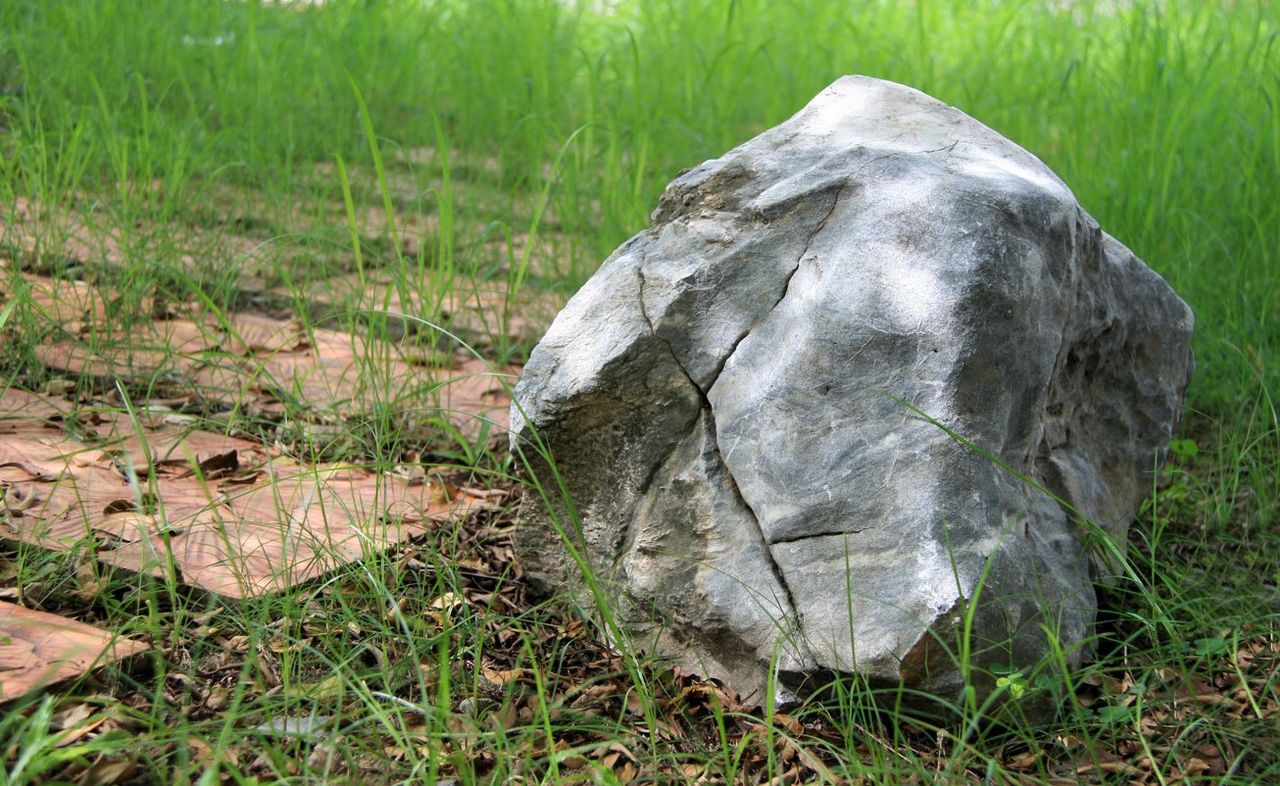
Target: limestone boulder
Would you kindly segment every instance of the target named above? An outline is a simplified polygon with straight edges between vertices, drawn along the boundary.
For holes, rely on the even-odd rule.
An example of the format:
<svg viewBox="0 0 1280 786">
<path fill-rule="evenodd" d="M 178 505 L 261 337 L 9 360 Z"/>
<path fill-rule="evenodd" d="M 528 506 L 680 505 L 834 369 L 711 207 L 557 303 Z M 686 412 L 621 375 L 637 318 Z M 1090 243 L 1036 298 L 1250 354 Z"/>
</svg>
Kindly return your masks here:
<svg viewBox="0 0 1280 786">
<path fill-rule="evenodd" d="M 1055 638 L 1072 666 L 1088 655 L 1096 608 L 1094 580 L 1113 570 L 1132 517 L 1165 453 L 1192 369 L 1192 313 L 1164 281 L 1081 209 L 1069 188 L 1036 157 L 965 114 L 909 87 L 869 78 L 845 76 L 788 121 L 676 178 L 665 190 L 650 227 L 621 246 L 568 304 L 532 354 L 515 392 L 511 438 L 548 491 L 550 505 L 531 493 L 522 511 L 516 544 L 527 574 L 546 590 L 584 586 L 565 536 L 589 563 L 638 645 L 729 682 L 749 697 L 808 690 L 841 673 L 954 701 L 964 682 L 960 651 L 977 667 L 1035 668 Z M 572 502 L 557 494 L 551 462 Z"/>
</svg>

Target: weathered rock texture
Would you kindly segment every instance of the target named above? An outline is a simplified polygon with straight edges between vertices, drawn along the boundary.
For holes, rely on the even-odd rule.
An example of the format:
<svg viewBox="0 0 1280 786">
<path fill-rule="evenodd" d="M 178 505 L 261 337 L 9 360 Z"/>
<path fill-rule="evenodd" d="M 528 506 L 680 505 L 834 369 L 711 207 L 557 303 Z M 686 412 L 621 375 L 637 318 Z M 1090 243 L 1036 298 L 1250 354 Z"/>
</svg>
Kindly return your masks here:
<svg viewBox="0 0 1280 786">
<path fill-rule="evenodd" d="M 1120 543 L 1167 445 L 1191 371 L 1192 313 L 1164 282 L 1082 210 L 1067 187 L 1038 159 L 977 121 L 913 89 L 868 77 L 839 79 L 789 121 L 678 177 L 664 193 L 651 226 L 620 247 L 564 309 L 534 352 L 516 389 L 512 444 L 532 445 L 534 428 L 553 454 L 582 520 L 576 538 L 641 642 L 759 698 L 774 667 L 782 688 L 796 688 L 820 674 L 859 672 L 876 684 L 905 684 L 945 698 L 956 696 L 962 677 L 951 657 L 965 609 L 976 598 L 971 640 L 977 664 L 1034 665 L 1047 650 L 1042 625 L 1052 629 L 1075 663 L 1084 656 L 1096 613 L 1084 516 Z M 549 585 L 581 583 L 546 509 L 530 500 L 517 541 L 528 573 Z M 1035 480 L 1071 506 L 1069 510 L 1010 470 Z"/>
</svg>

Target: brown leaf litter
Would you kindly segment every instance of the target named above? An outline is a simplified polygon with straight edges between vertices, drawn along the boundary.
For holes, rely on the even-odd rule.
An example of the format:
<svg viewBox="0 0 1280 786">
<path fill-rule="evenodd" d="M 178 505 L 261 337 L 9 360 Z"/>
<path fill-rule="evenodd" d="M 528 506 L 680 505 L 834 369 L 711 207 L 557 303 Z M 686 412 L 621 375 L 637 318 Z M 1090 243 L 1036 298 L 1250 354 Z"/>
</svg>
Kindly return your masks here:
<svg viewBox="0 0 1280 786">
<path fill-rule="evenodd" d="M 482 258 L 497 261 L 498 279 L 480 280 L 428 270 L 419 274 L 415 258 L 438 234 L 437 216 L 408 213 L 397 218 L 395 229 L 401 251 L 410 262 L 403 287 L 393 287 L 391 275 L 375 271 L 366 276 L 331 272 L 350 268 L 343 253 L 318 269 L 331 271 L 312 279 L 316 250 L 282 247 L 280 238 L 349 228 L 346 208 L 341 202 L 325 204 L 322 217 L 265 202 L 259 193 L 224 184 L 207 184 L 204 196 L 223 218 L 215 228 L 204 229 L 179 221 L 156 225 L 137 219 L 127 233 L 115 225 L 119 219 L 18 197 L 7 215 L 0 209 L 0 243 L 15 250 L 19 258 L 37 261 L 39 269 L 76 269 L 91 261 L 112 268 L 126 268 L 132 258 L 164 255 L 175 260 L 181 270 L 192 276 L 212 263 L 218 277 L 230 276 L 242 294 L 291 304 L 300 294 L 310 301 L 311 312 L 321 314 L 354 309 L 385 310 L 395 317 L 422 317 L 465 335 L 474 346 L 486 347 L 500 341 L 525 342 L 538 338 L 562 305 L 565 295 L 531 290 L 510 291 L 510 271 L 502 259 L 526 260 L 534 274 L 546 274 L 547 258 L 562 258 L 567 240 L 548 228 L 537 236 L 538 254 L 524 248 L 530 241 L 525 232 L 484 242 Z M 359 233 L 391 245 L 386 214 L 381 206 L 358 208 Z M 284 224 L 264 237 L 249 237 L 236 231 L 282 209 Z M 302 290 L 280 286 L 278 268 L 283 263 L 295 268 Z M 419 190 L 400 182 L 401 198 Z M 483 238 L 486 230 L 478 225 L 469 229 Z M 162 184 L 152 183 L 151 192 L 163 192 Z M 73 200 L 92 201 L 85 195 L 74 195 Z M 336 174 L 323 170 L 321 176 L 336 179 Z"/>
<path fill-rule="evenodd" d="M 74 265 L 92 260 L 115 266 L 125 266 L 130 258 L 138 256 L 171 255 L 184 271 L 190 272 L 199 269 L 201 259 L 219 258 L 236 267 L 240 281 L 250 285 L 260 280 L 265 261 L 259 251 L 261 244 L 235 234 L 209 230 L 174 222 L 157 224 L 135 219 L 126 232 L 120 225 L 121 219 L 90 209 L 74 209 L 63 204 L 42 202 L 19 196 L 15 198 L 7 214 L 0 208 L 0 241 L 26 259 L 52 261 L 58 266 Z M 74 193 L 66 199 L 66 203 L 92 205 L 99 202 L 88 194 Z M 157 180 L 142 189 L 154 195 L 162 194 L 164 186 Z"/>
<path fill-rule="evenodd" d="M 411 280 L 402 289 L 388 274 L 375 274 L 362 277 L 354 273 L 334 276 L 315 283 L 311 288 L 312 302 L 316 306 L 344 309 L 365 309 L 386 314 L 394 319 L 405 320 L 425 331 L 434 330 L 425 321 L 461 336 L 476 346 L 487 347 L 502 340 L 511 344 L 534 341 L 542 334 L 563 305 L 564 298 L 556 294 L 525 289 L 512 297 L 507 281 L 472 281 L 459 278 L 446 282 L 433 281 L 430 274 L 423 280 Z M 276 289 L 271 293 L 283 298 L 291 295 L 286 289 Z"/>
<path fill-rule="evenodd" d="M 93 668 L 130 657 L 147 649 L 146 645 L 69 619 L 0 601 L 0 701 L 8 701 L 46 686 L 81 675 Z"/>
<path fill-rule="evenodd" d="M 519 370 L 511 366 L 495 368 L 477 358 L 457 359 L 450 355 L 414 355 L 411 350 L 389 342 L 369 341 L 347 332 L 305 326 L 299 321 L 242 313 L 154 319 L 126 329 L 111 327 L 108 296 L 89 283 L 25 275 L 33 301 L 47 311 L 47 317 L 63 326 L 63 335 L 37 345 L 36 358 L 49 368 L 106 379 L 152 379 L 160 377 L 199 392 L 208 399 L 241 406 L 252 414 L 279 417 L 294 408 L 340 417 L 362 416 L 379 403 L 440 417 L 468 438 L 506 429 L 510 401 L 507 391 Z"/>
<path fill-rule="evenodd" d="M 340 464 L 306 465 L 250 441 L 176 425 L 151 415 L 135 420 L 121 413 L 78 410 L 70 403 L 9 388 L 0 399 L 0 490 L 4 490 L 0 537 L 62 551 L 87 545 L 103 563 L 157 576 L 165 576 L 224 595 L 240 598 L 284 589 L 426 532 L 430 524 L 493 505 L 482 493 L 471 494 L 433 479 L 408 477 Z"/>
</svg>

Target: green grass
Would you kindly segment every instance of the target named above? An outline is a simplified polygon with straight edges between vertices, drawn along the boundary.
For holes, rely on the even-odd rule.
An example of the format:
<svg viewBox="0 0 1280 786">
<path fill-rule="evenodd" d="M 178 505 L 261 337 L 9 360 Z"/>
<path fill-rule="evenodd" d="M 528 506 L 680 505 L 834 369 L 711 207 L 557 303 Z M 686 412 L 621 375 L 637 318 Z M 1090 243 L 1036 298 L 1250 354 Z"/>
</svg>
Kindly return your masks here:
<svg viewBox="0 0 1280 786">
<path fill-rule="evenodd" d="M 535 607 L 524 598 L 498 524 L 482 537 L 458 529 L 275 599 L 235 604 L 118 572 L 95 578 L 91 561 L 15 546 L 0 553 L 0 585 L 19 589 L 23 604 L 70 614 L 160 644 L 148 663 L 11 705 L 0 726 L 10 783 L 48 782 L 62 768 L 130 762 L 139 782 L 378 781 L 616 779 L 601 762 L 616 742 L 640 771 L 764 782 L 792 767 L 787 738 L 834 775 L 890 783 L 909 777 L 1017 782 L 1018 755 L 1043 748 L 1024 768 L 1029 779 L 1126 780 L 1115 761 L 1148 756 L 1169 783 L 1220 753 L 1225 766 L 1195 775 L 1205 781 L 1258 782 L 1280 776 L 1274 713 L 1280 686 L 1250 645 L 1280 641 L 1280 479 L 1280 258 L 1280 11 L 1273 2 L 1169 2 L 636 0 L 611 8 L 549 0 L 331 2 L 318 7 L 200 0 L 27 2 L 0 3 L 0 227 L 0 291 L 0 373 L 6 383 L 102 402 L 115 385 L 49 370 L 35 350 L 66 327 L 27 295 L 16 270 L 91 281 L 114 294 L 106 314 L 77 336 L 102 353 L 167 304 L 215 315 L 264 310 L 370 336 L 366 378 L 381 380 L 390 362 L 385 338 L 441 364 L 460 348 L 452 338 L 382 314 L 397 299 L 499 363 L 524 358 L 538 334 L 528 299 L 561 303 L 617 244 L 644 226 L 662 188 L 674 175 L 786 118 L 839 74 L 860 73 L 906 82 L 964 110 L 1042 157 L 1103 226 L 1164 276 L 1196 311 L 1196 371 L 1178 449 L 1133 527 L 1131 557 L 1142 582 L 1109 592 L 1099 662 L 1059 686 L 1063 708 L 1053 725 L 922 727 L 878 712 L 858 685 L 838 687 L 836 704 L 752 718 L 664 672 L 604 652 L 591 628 L 559 633 L 580 616 L 565 600 Z M 501 486 L 512 482 L 512 460 L 445 426 L 431 407 L 424 388 L 367 384 L 358 391 L 360 414 L 337 424 L 347 435 L 299 451 L 393 465 L 407 448 Z M 291 401 L 286 425 L 236 403 L 194 411 L 206 426 L 269 437 L 324 416 Z M 55 747 L 50 719 L 83 702 L 110 719 L 95 738 Z M 122 379 L 129 400 L 142 403 L 174 392 L 170 375 Z M 486 323 L 462 324 L 449 300 L 500 293 Z M 329 737 L 274 733 L 273 718 L 331 717 Z M 484 678 L 485 670 L 525 670 L 501 686 Z M 1195 695 L 1236 695 L 1239 703 L 1196 701 Z M 288 400 L 287 380 L 264 380 Z M 429 606 L 451 594 L 469 602 Z"/>
</svg>

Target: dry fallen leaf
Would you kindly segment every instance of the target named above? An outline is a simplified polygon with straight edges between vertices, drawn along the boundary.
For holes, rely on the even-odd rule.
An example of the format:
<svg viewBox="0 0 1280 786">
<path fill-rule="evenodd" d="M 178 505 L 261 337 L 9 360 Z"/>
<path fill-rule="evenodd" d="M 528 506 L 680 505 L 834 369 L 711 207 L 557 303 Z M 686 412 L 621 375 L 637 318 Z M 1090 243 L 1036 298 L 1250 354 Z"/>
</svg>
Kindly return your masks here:
<svg viewBox="0 0 1280 786">
<path fill-rule="evenodd" d="M 47 421 L 14 417 L 5 420 L 5 430 L 15 437 L 6 443 L 32 452 L 48 477 L 35 479 L 21 467 L 0 468 L 5 505 L 11 509 L 5 523 L 13 538 L 50 549 L 70 550 L 87 537 L 96 541 L 98 559 L 112 565 L 163 577 L 170 576 L 236 598 L 280 590 L 314 578 L 343 564 L 425 533 L 432 523 L 486 507 L 486 501 L 462 492 L 438 500 L 440 483 L 414 485 L 404 478 L 348 466 L 307 465 L 282 457 L 269 457 L 254 443 L 195 430 L 176 430 L 158 421 L 138 431 L 132 421 L 109 414 L 99 419 L 95 436 L 115 445 L 135 474 L 122 473 L 104 451 L 95 451 L 100 461 L 73 463 L 67 457 L 91 455 L 67 435 L 36 439 L 50 427 Z M 16 409 L 44 402 L 29 393 L 12 401 Z M 244 456 L 266 456 L 246 475 Z M 189 470 L 176 473 L 163 469 L 176 462 Z M 136 479 L 150 476 L 143 492 Z M 71 407 L 50 402 L 45 410 Z M 190 456 L 189 461 L 167 458 L 174 455 Z M 153 473 L 145 461 L 158 461 Z"/>
<path fill-rule="evenodd" d="M 436 411 L 469 440 L 479 437 L 491 423 L 494 431 L 506 430 L 510 402 L 503 381 L 513 384 L 517 370 L 510 367 L 497 368 L 471 357 L 446 367 L 426 368 L 410 360 L 398 344 L 369 342 L 349 333 L 321 328 L 303 329 L 300 323 L 253 314 L 230 314 L 220 317 L 163 319 L 138 327 L 134 333 L 114 337 L 97 329 L 98 350 L 91 354 L 75 336 L 38 345 L 34 353 L 41 363 L 61 371 L 107 378 L 153 377 L 158 371 L 178 375 L 199 388 L 206 398 L 235 404 L 247 410 L 278 415 L 286 410 L 282 399 L 295 399 L 313 411 L 359 416 L 386 391 L 416 390 L 415 398 Z M 36 296 L 57 303 L 60 283 L 37 276 L 26 276 Z M 90 291 L 78 294 L 91 299 L 99 294 L 89 284 L 82 285 Z M 172 415 L 156 411 L 157 419 L 172 419 Z"/>
<path fill-rule="evenodd" d="M 108 721 L 110 716 L 105 712 L 101 712 L 95 716 L 93 707 L 86 703 L 78 703 L 57 711 L 51 720 L 51 726 L 55 729 L 61 731 L 55 744 L 59 747 L 63 747 L 79 740 L 96 730 Z"/>
<path fill-rule="evenodd" d="M 126 759 L 114 759 L 102 756 L 82 772 L 75 782 L 76 786 L 109 786 L 121 782 L 134 771 L 136 765 L 133 761 Z"/>
<path fill-rule="evenodd" d="M 56 615 L 27 609 L 8 603 L 0 603 L 0 697 L 7 700 L 70 677 L 77 676 L 95 667 L 136 654 L 146 649 L 145 645 Z"/>
<path fill-rule="evenodd" d="M 4 510 L 10 514 L 21 515 L 25 511 L 32 509 L 39 502 L 39 498 L 34 488 L 30 486 L 24 487 L 13 485 L 0 488 L 0 498 L 3 502 Z"/>
</svg>

